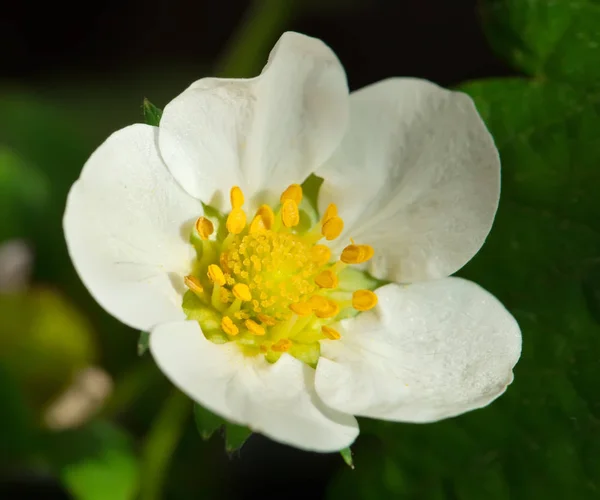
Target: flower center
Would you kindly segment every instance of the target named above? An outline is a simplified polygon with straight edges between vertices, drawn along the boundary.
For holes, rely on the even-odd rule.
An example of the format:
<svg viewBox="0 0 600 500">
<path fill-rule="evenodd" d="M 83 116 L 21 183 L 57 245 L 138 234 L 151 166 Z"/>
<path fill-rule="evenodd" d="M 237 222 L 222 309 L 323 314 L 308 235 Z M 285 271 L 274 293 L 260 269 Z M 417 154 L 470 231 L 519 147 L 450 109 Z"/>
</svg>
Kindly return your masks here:
<svg viewBox="0 0 600 500">
<path fill-rule="evenodd" d="M 184 278 L 189 291 L 184 297 L 183 308 L 189 319 L 198 320 L 206 337 L 215 343 L 236 342 L 247 355 L 263 355 L 271 362 L 275 362 L 284 351 L 314 366 L 319 357 L 319 341 L 325 339 L 337 340 L 342 336 L 333 326 L 341 319 L 370 309 L 377 304 L 377 296 L 368 289 L 376 283 L 363 273 L 347 266 L 365 262 L 373 256 L 373 248 L 367 245 L 357 245 L 353 242 L 344 249 L 338 261 L 332 262 L 331 250 L 321 240 L 331 241 L 339 236 L 343 229 L 343 223 L 334 204 L 329 206 L 321 220 L 308 229 L 300 229 L 302 189 L 299 185 L 291 185 L 285 190 L 275 211 L 267 205 L 260 206 L 249 225 L 243 208 L 244 196 L 239 187 L 231 189 L 231 211 L 226 215 L 217 215 L 213 218 L 218 225 L 217 233 L 212 220 L 203 216 L 197 220 L 192 239 L 197 251 L 197 259 L 193 273 Z"/>
</svg>

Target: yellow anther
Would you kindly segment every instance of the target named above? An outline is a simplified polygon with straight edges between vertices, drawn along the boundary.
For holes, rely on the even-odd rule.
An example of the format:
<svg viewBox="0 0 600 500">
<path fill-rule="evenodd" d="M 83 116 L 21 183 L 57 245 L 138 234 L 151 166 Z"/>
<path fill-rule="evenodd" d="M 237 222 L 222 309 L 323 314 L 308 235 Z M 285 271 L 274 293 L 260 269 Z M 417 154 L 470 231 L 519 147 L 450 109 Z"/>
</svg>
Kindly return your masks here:
<svg viewBox="0 0 600 500">
<path fill-rule="evenodd" d="M 266 205 L 261 205 L 256 212 L 256 216 L 261 218 L 266 229 L 271 229 L 275 220 L 275 216 L 273 211 L 270 206 Z"/>
<path fill-rule="evenodd" d="M 232 209 L 238 209 L 242 207 L 244 203 L 244 196 L 242 191 L 240 187 L 234 186 L 230 191 L 230 198 Z"/>
<path fill-rule="evenodd" d="M 214 227 L 212 222 L 208 219 L 202 216 L 197 219 L 195 224 L 195 228 L 199 235 L 202 240 L 207 240 L 214 231 Z"/>
<path fill-rule="evenodd" d="M 377 305 L 378 301 L 377 295 L 373 292 L 369 290 L 358 290 L 353 292 L 352 299 L 352 305 L 356 310 L 361 311 L 367 311 L 371 309 Z"/>
<path fill-rule="evenodd" d="M 221 323 L 221 327 L 223 331 L 229 335 L 235 336 L 239 333 L 239 329 L 233 322 L 230 317 L 226 316 L 225 315 L 222 319 Z"/>
<path fill-rule="evenodd" d="M 308 299 L 308 303 L 312 308 L 314 310 L 322 310 L 326 309 L 329 305 L 329 300 L 324 297 L 317 295 L 313 295 Z"/>
<path fill-rule="evenodd" d="M 315 310 L 315 315 L 320 318 L 331 318 L 335 317 L 339 313 L 340 309 L 338 304 L 332 300 L 327 299 L 327 304 L 325 308 Z"/>
<path fill-rule="evenodd" d="M 335 204 L 331 203 L 332 204 L 329 204 L 323 216 L 322 221 L 324 223 L 331 218 L 338 215 L 338 212 L 337 207 Z"/>
<path fill-rule="evenodd" d="M 341 233 L 343 229 L 344 225 L 343 220 L 337 216 L 333 216 L 328 219 L 323 223 L 321 232 L 324 237 L 329 241 L 330 241 L 338 237 Z"/>
<path fill-rule="evenodd" d="M 330 261 L 331 255 L 331 251 L 328 246 L 316 244 L 311 249 L 311 258 L 317 266 L 321 266 L 325 264 Z"/>
<path fill-rule="evenodd" d="M 286 352 L 290 350 L 293 344 L 291 340 L 287 339 L 280 339 L 280 340 L 271 346 L 271 350 L 275 351 L 276 352 Z"/>
<path fill-rule="evenodd" d="M 221 286 L 225 285 L 226 281 L 225 277 L 222 271 L 219 266 L 215 264 L 208 265 L 208 276 L 211 281 L 215 284 Z"/>
<path fill-rule="evenodd" d="M 244 211 L 240 208 L 234 208 L 229 214 L 226 222 L 226 226 L 228 231 L 233 234 L 238 234 L 242 232 L 246 224 L 246 215 Z"/>
<path fill-rule="evenodd" d="M 327 326 L 323 325 L 321 329 L 322 332 L 328 339 L 333 340 L 337 340 L 341 338 L 341 334 L 336 330 Z"/>
<path fill-rule="evenodd" d="M 338 287 L 338 278 L 332 270 L 328 269 L 321 272 L 315 278 L 315 282 L 319 287 L 323 288 L 332 289 Z"/>
<path fill-rule="evenodd" d="M 251 301 L 252 297 L 248 284 L 239 283 L 233 286 L 232 291 L 235 297 L 245 302 Z"/>
<path fill-rule="evenodd" d="M 357 245 L 353 244 L 345 247 L 342 252 L 340 258 L 341 261 L 348 264 L 359 264 L 367 261 L 374 256 L 374 252 L 373 248 L 369 245 Z"/>
<path fill-rule="evenodd" d="M 282 221 L 285 226 L 289 228 L 296 226 L 299 222 L 300 219 L 298 206 L 294 200 L 290 199 L 286 199 L 283 203 L 281 213 Z"/>
<path fill-rule="evenodd" d="M 266 231 L 267 229 L 263 218 L 257 215 L 258 216 L 255 216 L 251 223 L 249 227 L 249 231 L 252 235 L 257 233 Z"/>
<path fill-rule="evenodd" d="M 305 302 L 298 302 L 296 303 L 292 303 L 289 307 L 292 311 L 300 316 L 308 316 L 312 314 L 313 310 L 313 309 L 309 303 Z"/>
<path fill-rule="evenodd" d="M 265 335 L 266 332 L 264 327 L 258 324 L 252 320 L 249 319 L 245 321 L 245 325 L 250 332 L 255 335 L 260 336 Z"/>
<path fill-rule="evenodd" d="M 187 287 L 195 294 L 197 295 L 201 295 L 202 294 L 204 290 L 199 280 L 194 276 L 189 275 L 184 277 L 184 282 Z"/>
<path fill-rule="evenodd" d="M 275 319 L 267 315 L 263 314 L 258 314 L 258 319 L 263 323 L 268 326 L 274 326 L 277 322 Z"/>
<path fill-rule="evenodd" d="M 298 205 L 301 203 L 303 195 L 302 188 L 299 184 L 291 184 L 282 194 L 279 201 L 283 204 L 288 199 L 292 200 Z"/>
</svg>

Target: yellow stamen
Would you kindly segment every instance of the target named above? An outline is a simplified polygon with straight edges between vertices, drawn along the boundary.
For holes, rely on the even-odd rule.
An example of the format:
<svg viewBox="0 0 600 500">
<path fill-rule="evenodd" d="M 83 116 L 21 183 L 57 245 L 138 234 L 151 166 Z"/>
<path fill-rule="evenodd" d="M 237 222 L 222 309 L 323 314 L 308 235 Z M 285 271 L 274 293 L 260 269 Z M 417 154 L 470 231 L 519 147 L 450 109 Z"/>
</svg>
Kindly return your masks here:
<svg viewBox="0 0 600 500">
<path fill-rule="evenodd" d="M 261 218 L 266 229 L 268 230 L 272 228 L 275 218 L 274 213 L 270 206 L 266 205 L 261 205 L 256 212 L 256 216 Z"/>
<path fill-rule="evenodd" d="M 211 281 L 215 284 L 221 286 L 225 285 L 226 281 L 225 277 L 222 271 L 219 266 L 215 264 L 208 265 L 208 276 Z"/>
<path fill-rule="evenodd" d="M 239 209 L 243 206 L 244 202 L 244 196 L 242 191 L 240 187 L 234 186 L 230 191 L 230 198 L 232 209 Z"/>
<path fill-rule="evenodd" d="M 319 287 L 323 288 L 332 289 L 338 287 L 338 278 L 334 272 L 328 269 L 321 272 L 315 278 L 315 282 Z"/>
<path fill-rule="evenodd" d="M 266 332 L 264 327 L 263 327 L 252 320 L 249 319 L 245 321 L 245 325 L 252 334 L 260 336 L 265 335 Z"/>
<path fill-rule="evenodd" d="M 246 224 L 246 215 L 244 211 L 240 208 L 234 208 L 229 214 L 226 223 L 227 230 L 232 234 L 238 234 L 242 232 Z"/>
<path fill-rule="evenodd" d="M 352 305 L 356 310 L 361 311 L 367 311 L 371 309 L 377 305 L 378 301 L 377 295 L 373 292 L 369 290 L 358 290 L 353 292 L 352 299 Z"/>
<path fill-rule="evenodd" d="M 341 338 L 341 334 L 336 330 L 327 326 L 323 325 L 321 329 L 322 332 L 328 339 L 333 340 L 337 340 Z"/>
<path fill-rule="evenodd" d="M 199 235 L 202 240 L 207 240 L 214 231 L 214 227 L 212 222 L 208 219 L 202 216 L 197 219 L 195 224 L 195 228 Z"/>
<path fill-rule="evenodd" d="M 331 203 L 332 204 L 329 204 L 323 216 L 322 221 L 324 223 L 331 218 L 338 215 L 338 212 L 337 207 L 335 204 Z"/>
<path fill-rule="evenodd" d="M 292 184 L 283 192 L 280 198 L 281 205 L 282 203 L 283 205 L 285 201 L 289 199 L 294 201 L 298 205 L 301 203 L 303 195 L 302 188 L 299 184 Z"/>
<path fill-rule="evenodd" d="M 241 283 L 237 283 L 239 284 L 234 285 L 232 291 L 235 297 L 240 300 L 246 302 L 251 301 L 252 297 L 249 287 L 245 284 Z"/>
<path fill-rule="evenodd" d="M 343 230 L 344 224 L 342 219 L 337 216 L 333 216 L 328 219 L 323 223 L 321 233 L 328 241 L 330 241 L 336 238 L 340 235 Z"/>
<path fill-rule="evenodd" d="M 267 229 L 263 218 L 257 215 L 258 216 L 255 216 L 251 223 L 249 227 L 249 231 L 252 235 L 257 233 L 266 231 Z"/>
<path fill-rule="evenodd" d="M 292 311 L 300 316 L 308 316 L 312 314 L 312 308 L 309 303 L 305 302 L 299 302 L 295 303 L 291 303 L 289 307 Z"/>
<path fill-rule="evenodd" d="M 331 251 L 328 246 L 318 244 L 311 247 L 311 257 L 313 261 L 319 266 L 326 264 L 330 260 L 331 256 Z"/>
<path fill-rule="evenodd" d="M 342 252 L 340 258 L 341 261 L 348 264 L 358 264 L 363 263 L 367 261 L 373 257 L 374 253 L 373 248 L 369 245 L 357 245 L 353 244 L 345 247 Z"/>
<path fill-rule="evenodd" d="M 314 310 L 323 310 L 327 308 L 329 304 L 329 301 L 324 297 L 318 295 L 314 295 L 309 298 L 308 303 L 312 308 Z"/>
<path fill-rule="evenodd" d="M 321 309 L 315 309 L 315 315 L 320 318 L 333 318 L 338 314 L 340 310 L 339 306 L 336 302 L 327 299 L 327 306 Z"/>
<path fill-rule="evenodd" d="M 204 290 L 199 280 L 194 276 L 189 275 L 184 277 L 184 282 L 187 287 L 195 294 L 199 296 L 203 295 Z"/>
<path fill-rule="evenodd" d="M 286 352 L 290 350 L 293 344 L 289 339 L 280 339 L 280 340 L 271 346 L 271 349 L 276 352 Z"/>
<path fill-rule="evenodd" d="M 299 211 L 298 206 L 294 200 L 287 198 L 283 203 L 281 213 L 282 221 L 285 227 L 290 228 L 296 226 L 299 222 Z"/>
<path fill-rule="evenodd" d="M 259 320 L 263 323 L 268 326 L 273 326 L 277 324 L 277 321 L 273 318 L 267 315 L 263 314 L 258 314 L 257 316 Z"/>
<path fill-rule="evenodd" d="M 235 336 L 239 333 L 239 329 L 233 322 L 230 317 L 226 316 L 225 315 L 222 319 L 221 323 L 221 327 L 223 331 L 229 335 Z"/>
</svg>

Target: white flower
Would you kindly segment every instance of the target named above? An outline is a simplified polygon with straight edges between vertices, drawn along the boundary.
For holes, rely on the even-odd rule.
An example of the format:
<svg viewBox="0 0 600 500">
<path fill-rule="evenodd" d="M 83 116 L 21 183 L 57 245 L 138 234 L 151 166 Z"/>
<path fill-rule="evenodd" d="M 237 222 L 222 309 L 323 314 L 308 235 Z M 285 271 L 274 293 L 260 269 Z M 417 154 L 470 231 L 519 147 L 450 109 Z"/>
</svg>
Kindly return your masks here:
<svg viewBox="0 0 600 500">
<path fill-rule="evenodd" d="M 150 347 L 157 364 L 182 391 L 213 412 L 284 443 L 308 450 L 335 451 L 350 445 L 359 433 L 354 415 L 404 422 L 431 422 L 485 406 L 505 391 L 520 353 L 521 337 L 516 321 L 494 297 L 470 281 L 447 277 L 462 267 L 481 247 L 491 227 L 498 204 L 500 169 L 497 151 L 470 98 L 417 79 L 388 79 L 349 95 L 344 71 L 333 52 L 319 40 L 288 32 L 278 41 L 261 76 L 246 80 L 206 78 L 196 82 L 166 106 L 159 127 L 134 125 L 114 133 L 91 157 L 69 195 L 64 224 L 70 255 L 84 283 L 103 308 L 131 327 L 151 332 Z M 318 194 L 318 216 L 298 186 L 313 172 L 324 180 Z"/>
</svg>

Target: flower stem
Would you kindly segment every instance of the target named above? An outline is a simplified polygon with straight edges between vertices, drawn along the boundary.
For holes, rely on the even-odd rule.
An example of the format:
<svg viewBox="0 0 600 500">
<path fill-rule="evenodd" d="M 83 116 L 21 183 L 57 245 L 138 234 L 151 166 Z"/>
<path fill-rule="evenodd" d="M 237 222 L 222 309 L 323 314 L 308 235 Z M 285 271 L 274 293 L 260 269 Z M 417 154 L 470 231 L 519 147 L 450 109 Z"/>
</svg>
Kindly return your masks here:
<svg viewBox="0 0 600 500">
<path fill-rule="evenodd" d="M 183 433 L 186 424 L 192 413 L 192 403 L 190 399 L 178 390 L 174 390 L 163 406 L 160 412 L 154 421 L 145 441 L 141 457 L 142 479 L 139 500 L 159 500 L 163 498 L 162 491 L 168 467 L 176 447 Z"/>
<path fill-rule="evenodd" d="M 297 2 L 293 0 L 255 0 L 246 14 L 241 26 L 237 30 L 230 40 L 228 45 L 217 67 L 217 75 L 221 77 L 233 77 L 238 78 L 255 76 L 266 59 L 269 50 L 285 28 L 292 16 Z"/>
</svg>

